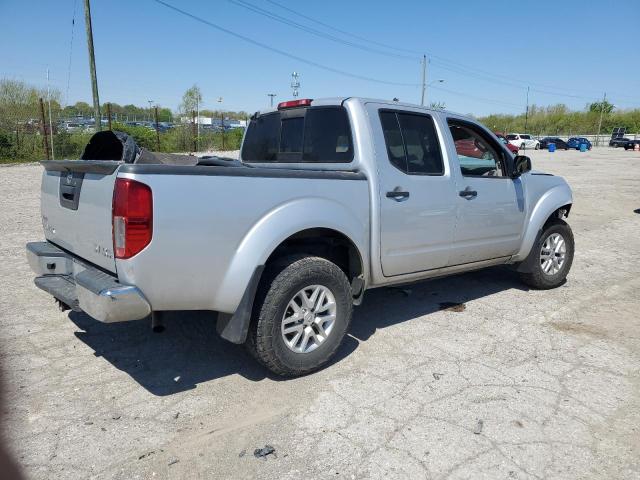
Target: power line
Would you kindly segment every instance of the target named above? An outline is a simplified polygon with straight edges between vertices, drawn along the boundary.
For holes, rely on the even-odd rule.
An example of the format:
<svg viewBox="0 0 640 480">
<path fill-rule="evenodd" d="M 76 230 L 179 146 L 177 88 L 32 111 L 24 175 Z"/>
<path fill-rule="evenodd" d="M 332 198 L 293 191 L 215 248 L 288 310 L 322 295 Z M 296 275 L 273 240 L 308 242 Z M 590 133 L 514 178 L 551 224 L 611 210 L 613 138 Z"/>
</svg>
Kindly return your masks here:
<svg viewBox="0 0 640 480">
<path fill-rule="evenodd" d="M 272 0 L 265 0 L 268 2 L 282 9 L 299 16 L 305 19 L 347 36 L 363 41 L 367 42 L 392 50 L 407 52 L 407 53 L 420 54 L 420 52 L 413 50 L 392 46 L 391 45 L 379 42 L 359 36 L 347 31 L 339 29 L 328 24 L 303 14 Z"/>
<path fill-rule="evenodd" d="M 593 100 L 595 96 L 576 95 L 575 92 L 581 89 L 569 88 L 565 88 L 535 83 L 525 80 L 498 74 L 466 65 L 462 63 L 450 60 L 444 57 L 427 52 L 428 56 L 443 68 L 465 75 L 478 77 L 480 75 L 488 81 L 492 82 L 524 89 L 531 86 L 531 91 L 539 93 L 570 98 Z M 266 0 L 267 2 L 307 20 L 344 35 L 354 38 L 389 49 L 418 54 L 421 52 L 415 50 L 403 49 L 362 37 L 340 29 L 281 4 L 273 0 Z M 637 97 L 633 97 L 622 94 L 616 96 L 630 99 L 637 100 Z M 596 90 L 581 90 L 584 94 L 590 92 L 595 94 Z M 573 93 L 561 93 L 557 91 L 571 91 Z M 453 70 L 456 66 L 459 70 Z M 556 93 L 549 90 L 557 90 Z M 601 95 L 598 91 L 597 95 Z"/>
<path fill-rule="evenodd" d="M 231 3 L 259 14 L 271 19 L 328 40 L 372 53 L 392 57 L 413 61 L 417 61 L 416 57 L 387 52 L 343 39 L 304 25 L 264 9 L 244 0 L 227 0 Z"/>
<path fill-rule="evenodd" d="M 152 0 L 165 7 L 191 19 L 227 34 L 245 41 L 259 47 L 305 64 L 341 75 L 366 81 L 393 86 L 418 87 L 419 83 L 408 83 L 388 81 L 357 74 L 338 69 L 304 58 L 298 56 L 268 45 L 228 29 L 182 9 L 170 4 L 163 0 Z M 456 95 L 476 100 L 485 103 L 520 108 L 521 106 L 512 103 L 471 95 L 440 87 L 433 87 L 433 88 Z M 527 88 L 523 84 L 522 89 Z M 456 62 L 446 61 L 450 63 Z"/>
<path fill-rule="evenodd" d="M 522 105 L 487 98 L 464 93 L 452 90 L 442 87 L 433 85 L 429 88 L 431 88 L 445 92 L 455 95 L 471 99 L 489 104 L 492 104 L 517 108 L 521 108 Z"/>
<path fill-rule="evenodd" d="M 409 86 L 414 87 L 419 85 L 416 83 L 407 83 L 388 81 L 351 73 L 315 62 L 267 45 L 218 25 L 211 22 L 172 5 L 162 0 L 152 0 L 155 2 L 196 21 L 257 46 L 308 65 L 342 75 L 362 80 L 383 84 L 397 86 Z"/>
</svg>

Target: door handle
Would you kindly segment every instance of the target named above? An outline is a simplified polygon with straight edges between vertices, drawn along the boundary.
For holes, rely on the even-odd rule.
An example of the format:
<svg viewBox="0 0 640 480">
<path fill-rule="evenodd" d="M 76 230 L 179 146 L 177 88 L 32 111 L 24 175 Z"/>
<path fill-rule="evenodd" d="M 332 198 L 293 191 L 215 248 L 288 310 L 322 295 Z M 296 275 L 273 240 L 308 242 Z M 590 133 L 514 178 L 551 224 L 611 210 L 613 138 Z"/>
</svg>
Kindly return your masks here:
<svg viewBox="0 0 640 480">
<path fill-rule="evenodd" d="M 409 198 L 410 195 L 408 191 L 402 191 L 400 186 L 396 187 L 395 187 L 393 191 L 389 191 L 385 193 L 387 198 L 391 198 L 399 202 L 403 201 Z"/>
<path fill-rule="evenodd" d="M 459 192 L 459 196 L 468 199 L 466 200 L 470 200 L 476 197 L 477 197 L 477 191 L 473 190 L 470 189 L 472 188 L 468 186 L 465 188 L 466 189 Z"/>
</svg>

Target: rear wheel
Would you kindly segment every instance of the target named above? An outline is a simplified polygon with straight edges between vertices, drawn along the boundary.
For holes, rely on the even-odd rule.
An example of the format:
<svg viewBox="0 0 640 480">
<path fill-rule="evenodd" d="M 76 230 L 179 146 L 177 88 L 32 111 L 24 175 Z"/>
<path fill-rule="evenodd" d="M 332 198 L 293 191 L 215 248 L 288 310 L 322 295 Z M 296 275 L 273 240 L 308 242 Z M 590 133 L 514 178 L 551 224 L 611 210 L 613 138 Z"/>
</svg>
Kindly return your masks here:
<svg viewBox="0 0 640 480">
<path fill-rule="evenodd" d="M 570 226 L 564 221 L 560 219 L 553 219 L 547 223 L 538 236 L 526 262 L 530 265 L 530 271 L 521 274 L 522 281 L 534 289 L 549 289 L 558 287 L 564 283 L 571 267 L 574 254 L 574 238 Z"/>
<path fill-rule="evenodd" d="M 246 345 L 254 356 L 271 371 L 279 375 L 289 377 L 303 375 L 319 369 L 330 361 L 344 338 L 352 316 L 352 298 L 350 285 L 344 272 L 332 262 L 319 257 L 293 258 L 266 272 L 254 309 L 254 314 Z"/>
</svg>

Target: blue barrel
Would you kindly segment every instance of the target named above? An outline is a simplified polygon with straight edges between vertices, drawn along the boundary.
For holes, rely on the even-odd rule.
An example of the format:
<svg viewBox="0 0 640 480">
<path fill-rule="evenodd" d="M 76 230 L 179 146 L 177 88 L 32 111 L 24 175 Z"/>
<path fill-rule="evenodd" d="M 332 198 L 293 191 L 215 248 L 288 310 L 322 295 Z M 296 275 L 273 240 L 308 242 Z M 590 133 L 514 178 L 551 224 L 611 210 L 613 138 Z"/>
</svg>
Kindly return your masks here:
<svg viewBox="0 0 640 480">
<path fill-rule="evenodd" d="M 581 143 L 580 146 L 580 151 L 582 152 L 586 152 L 587 150 L 587 144 L 585 143 Z"/>
<path fill-rule="evenodd" d="M 556 151 L 556 144 L 554 143 L 549 143 L 548 146 L 548 150 L 551 154 L 552 153 Z"/>
</svg>

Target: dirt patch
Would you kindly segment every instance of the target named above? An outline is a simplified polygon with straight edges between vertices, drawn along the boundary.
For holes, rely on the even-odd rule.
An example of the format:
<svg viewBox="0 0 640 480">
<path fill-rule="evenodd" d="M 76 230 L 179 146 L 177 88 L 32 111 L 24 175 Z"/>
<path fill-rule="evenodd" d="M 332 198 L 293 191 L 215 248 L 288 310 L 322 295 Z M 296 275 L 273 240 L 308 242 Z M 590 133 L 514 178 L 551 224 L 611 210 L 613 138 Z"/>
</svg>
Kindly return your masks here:
<svg viewBox="0 0 640 480">
<path fill-rule="evenodd" d="M 580 323 L 568 323 L 552 322 L 548 324 L 555 329 L 559 331 L 567 333 L 571 333 L 581 335 L 586 335 L 598 338 L 605 338 L 608 336 L 604 330 L 597 327 Z"/>
<path fill-rule="evenodd" d="M 464 303 L 446 302 L 442 302 L 440 303 L 439 304 L 440 310 L 455 312 L 462 312 L 466 309 L 466 305 Z"/>
</svg>

